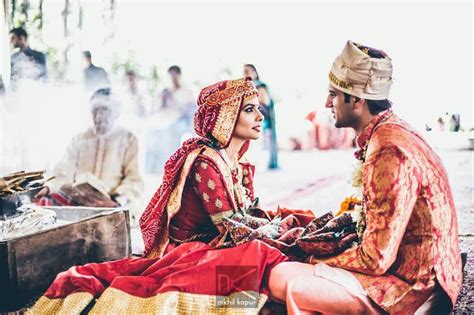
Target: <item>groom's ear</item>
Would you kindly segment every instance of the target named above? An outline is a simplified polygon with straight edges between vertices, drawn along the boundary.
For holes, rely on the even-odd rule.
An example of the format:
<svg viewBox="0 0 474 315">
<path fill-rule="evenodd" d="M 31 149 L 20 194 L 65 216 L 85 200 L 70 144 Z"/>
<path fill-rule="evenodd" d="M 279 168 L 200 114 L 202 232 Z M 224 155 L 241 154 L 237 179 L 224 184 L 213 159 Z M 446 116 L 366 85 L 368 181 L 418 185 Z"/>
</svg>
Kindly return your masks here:
<svg viewBox="0 0 474 315">
<path fill-rule="evenodd" d="M 356 97 L 354 96 L 353 110 L 354 109 L 361 109 L 364 104 L 366 104 L 366 100 L 362 98 Z"/>
</svg>

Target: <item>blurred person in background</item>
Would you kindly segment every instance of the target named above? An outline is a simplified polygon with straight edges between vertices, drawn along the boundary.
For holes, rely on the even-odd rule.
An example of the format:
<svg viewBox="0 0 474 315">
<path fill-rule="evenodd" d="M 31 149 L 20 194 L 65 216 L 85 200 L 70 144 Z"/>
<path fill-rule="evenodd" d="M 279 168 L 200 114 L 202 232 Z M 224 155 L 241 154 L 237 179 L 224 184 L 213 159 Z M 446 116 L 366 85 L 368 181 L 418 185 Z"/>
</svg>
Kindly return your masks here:
<svg viewBox="0 0 474 315">
<path fill-rule="evenodd" d="M 45 80 L 47 76 L 46 60 L 46 56 L 44 53 L 31 49 L 28 43 L 28 34 L 24 28 L 20 27 L 14 28 L 10 31 L 10 41 L 13 48 L 18 50 L 11 56 L 11 83 L 13 88 L 16 88 L 19 81 L 26 79 L 33 80 Z"/>
<path fill-rule="evenodd" d="M 445 127 L 445 122 L 443 118 L 441 117 L 440 116 L 437 120 L 438 131 L 444 131 Z"/>
<path fill-rule="evenodd" d="M 149 108 L 150 104 L 147 102 L 146 93 L 140 89 L 139 84 L 139 77 L 137 73 L 133 70 L 127 70 L 125 74 L 126 85 L 125 88 L 125 93 L 124 97 L 126 98 L 124 101 L 122 113 L 131 114 L 137 118 L 145 119 L 149 112 Z"/>
<path fill-rule="evenodd" d="M 131 212 L 132 223 L 138 219 L 141 209 L 141 195 L 143 188 L 143 183 L 139 173 L 138 156 L 138 142 L 136 136 L 131 132 L 116 125 L 120 112 L 120 102 L 110 89 L 99 89 L 92 96 L 90 102 L 93 126 L 73 137 L 61 162 L 57 164 L 52 173 L 55 177 L 51 184 L 36 196 L 40 205 L 55 205 L 59 206 L 70 205 L 82 205 L 80 204 L 73 204 L 69 192 L 71 186 L 91 177 L 98 180 L 106 190 L 111 200 L 92 200 L 90 206 L 105 207 L 116 207 L 120 206 L 127 207 Z"/>
<path fill-rule="evenodd" d="M 458 113 L 453 113 L 450 118 L 450 131 L 455 132 L 459 132 L 460 130 L 461 125 L 460 122 L 460 114 Z"/>
<path fill-rule="evenodd" d="M 160 110 L 165 112 L 168 114 L 175 113 L 177 121 L 183 122 L 186 126 L 187 131 L 192 130 L 192 120 L 196 107 L 193 95 L 192 90 L 182 83 L 182 71 L 180 67 L 176 65 L 172 65 L 167 71 L 171 81 L 171 86 L 164 89 L 161 94 L 161 103 Z"/>
<path fill-rule="evenodd" d="M 259 100 L 261 107 L 262 114 L 264 115 L 264 138 L 265 148 L 269 150 L 270 154 L 268 165 L 268 169 L 276 169 L 279 167 L 278 160 L 278 147 L 276 131 L 276 120 L 275 115 L 274 102 L 270 95 L 267 85 L 260 80 L 256 67 L 252 64 L 245 64 L 243 71 L 245 77 L 250 77 L 253 81 L 259 92 Z"/>
<path fill-rule="evenodd" d="M 4 95 L 6 90 L 5 88 L 5 84 L 4 84 L 2 76 L 0 74 L 0 96 Z"/>
<path fill-rule="evenodd" d="M 92 59 L 92 55 L 90 51 L 83 51 L 83 58 L 85 67 L 83 71 L 84 83 L 88 91 L 93 92 L 97 90 L 102 88 L 106 88 L 110 87 L 110 82 L 107 74 L 104 69 L 93 64 Z"/>
<path fill-rule="evenodd" d="M 306 116 L 306 120 L 310 121 L 312 125 L 312 128 L 309 133 L 309 144 L 310 148 L 316 148 L 320 150 L 339 149 L 348 149 L 354 147 L 355 132 L 349 128 L 336 128 L 334 125 L 334 120 L 326 113 L 321 113 L 317 114 L 316 111 L 312 111 Z"/>
<path fill-rule="evenodd" d="M 148 115 L 150 114 L 152 101 L 147 91 L 140 86 L 141 79 L 138 73 L 133 70 L 127 70 L 124 77 L 125 83 L 120 95 L 122 104 L 121 113 L 119 120 L 119 124 L 131 131 L 138 137 L 139 153 L 139 157 L 140 173 L 144 173 L 146 162 L 146 138 L 148 127 Z"/>
<path fill-rule="evenodd" d="M 171 82 L 171 86 L 167 87 L 161 92 L 158 102 L 158 107 L 154 112 L 150 123 L 155 129 L 148 134 L 147 138 L 146 169 L 148 173 L 157 173 L 161 172 L 167 157 L 179 147 L 184 139 L 191 137 L 193 133 L 192 126 L 192 121 L 196 106 L 192 90 L 182 83 L 182 72 L 180 66 L 174 65 L 167 70 Z"/>
</svg>

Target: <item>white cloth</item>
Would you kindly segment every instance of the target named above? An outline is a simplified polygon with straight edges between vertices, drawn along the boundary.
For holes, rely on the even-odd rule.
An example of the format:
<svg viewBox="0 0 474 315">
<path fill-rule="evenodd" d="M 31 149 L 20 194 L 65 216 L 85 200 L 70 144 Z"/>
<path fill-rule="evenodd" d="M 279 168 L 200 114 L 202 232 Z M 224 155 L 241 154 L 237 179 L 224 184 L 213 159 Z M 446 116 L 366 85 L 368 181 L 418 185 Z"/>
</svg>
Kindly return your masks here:
<svg viewBox="0 0 474 315">
<path fill-rule="evenodd" d="M 283 262 L 273 268 L 270 275 L 269 284 L 270 291 L 272 298 L 286 303 L 287 311 L 289 315 L 324 314 L 380 314 L 379 308 L 372 302 L 354 276 L 348 271 L 338 268 L 334 268 L 322 263 L 318 264 L 314 266 L 310 264 L 297 262 Z"/>
<path fill-rule="evenodd" d="M 349 271 L 339 268 L 335 267 L 331 267 L 324 263 L 320 262 L 314 266 L 314 276 L 320 277 L 325 279 L 336 283 L 343 286 L 348 290 L 355 294 L 367 296 L 366 292 L 356 278 Z"/>
<path fill-rule="evenodd" d="M 51 192 L 57 192 L 65 184 L 72 184 L 79 178 L 87 173 L 95 175 L 105 186 L 109 188 L 109 194 L 118 194 L 117 200 L 122 206 L 126 207 L 131 211 L 132 215 L 139 216 L 141 208 L 141 194 L 143 190 L 143 182 L 139 174 L 138 155 L 138 142 L 136 136 L 128 130 L 121 128 L 116 128 L 107 134 L 99 136 L 95 133 L 93 127 L 86 131 L 75 136 L 69 145 L 62 161 L 54 168 L 53 175 L 56 176 L 50 187 Z"/>
<path fill-rule="evenodd" d="M 353 294 L 367 296 L 366 292 L 358 281 L 351 272 L 337 267 L 331 267 L 324 263 L 319 263 L 314 266 L 314 276 L 320 277 L 338 284 L 342 286 Z M 450 310 L 445 308 L 450 304 L 449 299 L 439 285 L 437 285 L 433 293 L 428 299 L 415 313 L 415 315 L 436 314 L 448 314 Z"/>
</svg>

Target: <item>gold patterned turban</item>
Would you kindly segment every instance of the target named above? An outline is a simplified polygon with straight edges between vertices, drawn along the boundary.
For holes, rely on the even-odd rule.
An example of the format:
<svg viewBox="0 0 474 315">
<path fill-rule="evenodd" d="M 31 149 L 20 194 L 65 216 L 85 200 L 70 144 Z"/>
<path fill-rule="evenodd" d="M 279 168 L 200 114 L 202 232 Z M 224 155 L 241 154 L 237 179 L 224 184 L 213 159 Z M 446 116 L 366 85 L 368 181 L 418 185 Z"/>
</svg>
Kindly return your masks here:
<svg viewBox="0 0 474 315">
<path fill-rule="evenodd" d="M 351 95 L 370 100 L 380 100 L 387 99 L 392 82 L 392 65 L 391 60 L 385 52 L 348 41 L 340 56 L 337 57 L 332 66 L 329 76 L 330 84 L 336 88 Z"/>
</svg>

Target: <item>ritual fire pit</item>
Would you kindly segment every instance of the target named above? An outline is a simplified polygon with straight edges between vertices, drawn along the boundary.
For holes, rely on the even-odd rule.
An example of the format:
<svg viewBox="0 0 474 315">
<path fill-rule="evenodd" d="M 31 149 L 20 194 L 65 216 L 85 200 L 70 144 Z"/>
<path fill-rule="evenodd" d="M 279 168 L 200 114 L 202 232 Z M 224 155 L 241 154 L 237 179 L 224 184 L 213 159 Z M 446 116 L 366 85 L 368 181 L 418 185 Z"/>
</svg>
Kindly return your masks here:
<svg viewBox="0 0 474 315">
<path fill-rule="evenodd" d="M 21 171 L 0 177 L 0 220 L 4 220 L 9 218 L 18 214 L 17 209 L 24 204 L 30 202 L 33 197 L 45 186 L 43 185 L 55 177 L 51 177 L 45 180 L 44 175 L 45 171 L 37 171 L 29 172 Z"/>
</svg>

